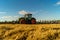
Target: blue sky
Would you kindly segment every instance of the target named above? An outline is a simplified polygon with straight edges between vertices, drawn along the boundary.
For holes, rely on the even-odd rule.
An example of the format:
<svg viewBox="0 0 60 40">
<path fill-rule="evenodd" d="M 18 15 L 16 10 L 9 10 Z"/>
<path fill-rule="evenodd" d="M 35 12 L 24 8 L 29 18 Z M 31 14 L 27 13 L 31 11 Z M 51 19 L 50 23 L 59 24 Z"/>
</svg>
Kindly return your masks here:
<svg viewBox="0 0 60 40">
<path fill-rule="evenodd" d="M 38 20 L 59 20 L 60 18 L 60 0 L 0 0 L 0 21 L 4 21 L 8 20 L 6 21 L 16 20 L 20 17 L 24 15 L 22 14 L 24 13 L 25 13 L 29 12 L 33 14 L 33 18 L 34 17 Z M 23 13 L 22 13 L 22 12 L 23 12 Z"/>
</svg>

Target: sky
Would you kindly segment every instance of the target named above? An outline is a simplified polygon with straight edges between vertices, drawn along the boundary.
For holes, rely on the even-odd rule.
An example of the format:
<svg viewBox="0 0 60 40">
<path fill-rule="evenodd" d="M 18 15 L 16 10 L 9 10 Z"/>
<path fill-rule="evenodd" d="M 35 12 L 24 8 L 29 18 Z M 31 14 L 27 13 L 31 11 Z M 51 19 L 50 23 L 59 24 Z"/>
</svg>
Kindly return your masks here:
<svg viewBox="0 0 60 40">
<path fill-rule="evenodd" d="M 36 20 L 60 20 L 60 0 L 0 0 L 0 21 L 6 21 L 19 20 L 17 19 L 21 17 L 26 13 L 32 13 L 34 15 L 32 16 L 36 18 Z"/>
</svg>

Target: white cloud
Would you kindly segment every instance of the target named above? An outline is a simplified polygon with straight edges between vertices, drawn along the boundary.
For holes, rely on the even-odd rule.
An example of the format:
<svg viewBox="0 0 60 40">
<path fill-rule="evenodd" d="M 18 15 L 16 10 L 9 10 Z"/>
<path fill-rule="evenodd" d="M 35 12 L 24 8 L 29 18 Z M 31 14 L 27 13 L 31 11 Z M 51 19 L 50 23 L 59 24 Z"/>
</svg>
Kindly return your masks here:
<svg viewBox="0 0 60 40">
<path fill-rule="evenodd" d="M 38 13 L 43 12 L 43 10 L 33 11 L 28 11 L 23 10 L 19 11 L 19 14 L 24 14 L 22 15 L 26 14 L 31 13 L 29 14 L 34 14 Z M 46 13 L 46 12 L 45 11 L 45 13 Z"/>
<path fill-rule="evenodd" d="M 19 11 L 19 14 L 26 14 L 30 13 L 34 15 L 35 14 L 39 14 L 37 15 L 41 14 L 50 13 L 48 11 L 42 10 L 31 11 L 27 11 L 21 10 L 23 11 Z"/>
<path fill-rule="evenodd" d="M 4 16 L 1 18 L 12 18 L 12 16 Z"/>
<path fill-rule="evenodd" d="M 6 21 L 10 21 L 15 20 L 13 21 L 18 20 L 19 16 L 3 16 L 3 18 L 2 16 L 0 20 L 4 19 L 2 20 Z"/>
<path fill-rule="evenodd" d="M 0 12 L 0 14 L 6 14 L 8 12 Z"/>
<path fill-rule="evenodd" d="M 22 10 L 18 12 L 20 13 L 18 14 L 26 14 L 29 13 L 24 10 Z"/>
<path fill-rule="evenodd" d="M 60 1 L 58 1 L 58 3 L 57 1 L 55 5 L 58 6 L 60 5 Z"/>
<path fill-rule="evenodd" d="M 60 5 L 60 1 L 55 4 Z"/>
</svg>

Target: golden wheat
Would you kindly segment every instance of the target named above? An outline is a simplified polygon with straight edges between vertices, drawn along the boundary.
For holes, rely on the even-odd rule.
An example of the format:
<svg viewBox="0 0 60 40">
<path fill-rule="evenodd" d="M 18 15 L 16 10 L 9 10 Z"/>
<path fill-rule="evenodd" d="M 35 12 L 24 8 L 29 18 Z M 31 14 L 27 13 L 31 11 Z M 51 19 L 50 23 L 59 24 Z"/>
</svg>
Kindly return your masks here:
<svg viewBox="0 0 60 40">
<path fill-rule="evenodd" d="M 0 24 L 0 40 L 60 40 L 60 24 Z"/>
</svg>

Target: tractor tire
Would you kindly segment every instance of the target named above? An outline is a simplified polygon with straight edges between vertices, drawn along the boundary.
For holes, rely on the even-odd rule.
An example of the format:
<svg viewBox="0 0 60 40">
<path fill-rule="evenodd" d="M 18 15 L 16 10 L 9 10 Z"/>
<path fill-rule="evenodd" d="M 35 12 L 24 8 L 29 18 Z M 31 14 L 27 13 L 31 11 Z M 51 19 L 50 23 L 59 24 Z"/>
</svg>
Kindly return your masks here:
<svg viewBox="0 0 60 40">
<path fill-rule="evenodd" d="M 31 24 L 36 24 L 36 19 L 34 18 L 31 19 Z"/>
<path fill-rule="evenodd" d="M 26 22 L 24 18 L 21 18 L 19 21 L 20 24 L 25 24 Z"/>
</svg>

